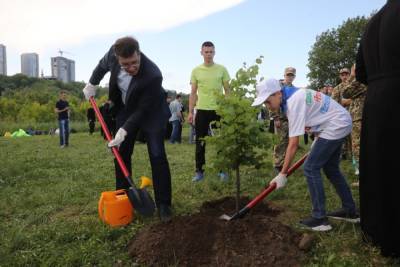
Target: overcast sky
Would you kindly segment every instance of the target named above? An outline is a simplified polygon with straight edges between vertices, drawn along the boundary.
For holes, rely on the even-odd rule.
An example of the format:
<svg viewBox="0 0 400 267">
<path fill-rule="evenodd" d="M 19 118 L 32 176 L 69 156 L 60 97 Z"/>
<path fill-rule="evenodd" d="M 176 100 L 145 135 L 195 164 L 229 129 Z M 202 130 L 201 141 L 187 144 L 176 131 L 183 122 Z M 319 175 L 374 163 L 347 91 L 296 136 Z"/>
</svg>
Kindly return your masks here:
<svg viewBox="0 0 400 267">
<path fill-rule="evenodd" d="M 263 76 L 281 78 L 285 66 L 292 66 L 297 68 L 296 86 L 304 86 L 308 85 L 307 74 L 308 53 L 317 35 L 324 31 L 338 26 L 347 18 L 362 15 L 368 15 L 374 10 L 380 9 L 386 0 L 339 0 L 333 1 L 289 0 L 285 1 L 259 0 L 118 0 L 111 1 L 98 0 L 12 0 L 0 0 L 0 43 L 7 46 L 8 76 L 20 72 L 20 53 L 38 52 L 40 63 L 39 68 L 46 76 L 51 74 L 50 57 L 57 56 L 59 49 L 65 51 L 64 56 L 75 60 L 77 81 L 88 81 L 92 71 L 100 59 L 117 38 L 128 35 L 136 37 L 140 42 L 141 50 L 159 66 L 164 76 L 164 88 L 186 92 L 190 90 L 189 82 L 191 69 L 203 62 L 199 52 L 202 41 L 212 40 L 216 46 L 216 54 L 215 61 L 226 66 L 231 76 L 245 62 L 252 63 L 258 55 L 263 55 L 265 59 L 261 72 Z"/>
</svg>

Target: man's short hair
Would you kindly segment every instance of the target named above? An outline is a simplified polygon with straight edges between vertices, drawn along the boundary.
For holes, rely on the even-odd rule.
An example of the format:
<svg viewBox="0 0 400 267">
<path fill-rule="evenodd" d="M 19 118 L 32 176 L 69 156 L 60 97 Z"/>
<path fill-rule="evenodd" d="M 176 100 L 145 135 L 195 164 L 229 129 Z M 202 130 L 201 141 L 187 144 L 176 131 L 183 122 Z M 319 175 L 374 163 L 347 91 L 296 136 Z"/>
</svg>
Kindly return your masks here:
<svg viewBox="0 0 400 267">
<path fill-rule="evenodd" d="M 203 47 L 215 47 L 213 43 L 211 41 L 207 41 L 203 43 L 202 46 Z"/>
<path fill-rule="evenodd" d="M 140 52 L 139 45 L 138 41 L 135 38 L 127 36 L 119 39 L 114 43 L 114 51 L 116 55 L 124 58 L 128 58 L 132 56 L 135 52 Z"/>
<path fill-rule="evenodd" d="M 176 99 L 181 98 L 181 94 L 177 94 L 176 97 Z"/>
</svg>

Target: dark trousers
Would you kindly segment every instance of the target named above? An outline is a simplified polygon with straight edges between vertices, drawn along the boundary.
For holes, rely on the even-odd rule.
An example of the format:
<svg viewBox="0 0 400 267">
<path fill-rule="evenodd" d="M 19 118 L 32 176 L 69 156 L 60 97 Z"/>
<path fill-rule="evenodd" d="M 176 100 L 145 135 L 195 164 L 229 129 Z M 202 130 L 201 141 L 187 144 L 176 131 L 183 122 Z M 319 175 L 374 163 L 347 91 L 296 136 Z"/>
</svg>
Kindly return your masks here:
<svg viewBox="0 0 400 267">
<path fill-rule="evenodd" d="M 172 132 L 172 126 L 171 122 L 168 121 L 166 125 L 166 130 L 165 139 L 169 140 L 171 136 Z"/>
<path fill-rule="evenodd" d="M 304 144 L 307 145 L 308 143 L 308 135 L 306 132 L 304 135 Z"/>
<path fill-rule="evenodd" d="M 164 144 L 165 128 L 158 131 L 142 131 L 143 134 L 146 140 L 152 172 L 152 176 L 155 199 L 157 207 L 161 204 L 171 206 L 171 178 L 168 160 L 167 159 Z M 127 135 L 124 142 L 119 146 L 119 151 L 124 162 L 129 172 L 132 176 L 132 163 L 131 159 L 133 152 L 135 142 L 138 131 L 136 131 Z M 116 189 L 125 189 L 129 188 L 129 184 L 122 172 L 117 161 L 115 159 Z M 120 112 L 117 117 L 117 130 L 123 125 L 127 118 L 127 114 Z"/>
<path fill-rule="evenodd" d="M 269 125 L 268 132 L 273 133 L 275 133 L 274 119 L 270 119 L 269 121 Z"/>
<path fill-rule="evenodd" d="M 89 120 L 89 132 L 91 135 L 94 131 L 95 127 L 95 121 L 93 120 Z"/>
<path fill-rule="evenodd" d="M 210 123 L 213 121 L 219 121 L 220 117 L 216 114 L 215 110 L 197 110 L 195 120 L 196 142 L 196 150 L 195 154 L 196 166 L 196 172 L 204 172 L 203 166 L 205 163 L 205 142 L 203 138 L 208 135 L 209 131 Z"/>
</svg>

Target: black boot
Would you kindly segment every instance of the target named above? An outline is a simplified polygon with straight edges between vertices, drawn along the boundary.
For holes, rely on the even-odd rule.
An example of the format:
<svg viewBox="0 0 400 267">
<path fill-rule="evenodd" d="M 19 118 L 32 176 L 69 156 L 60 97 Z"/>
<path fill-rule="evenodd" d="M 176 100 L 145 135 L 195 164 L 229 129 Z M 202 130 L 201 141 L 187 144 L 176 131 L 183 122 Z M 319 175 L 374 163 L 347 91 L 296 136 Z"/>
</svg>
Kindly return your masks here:
<svg viewBox="0 0 400 267">
<path fill-rule="evenodd" d="M 170 206 L 164 204 L 160 204 L 158 210 L 158 212 L 161 222 L 168 222 L 172 219 L 172 215 L 171 208 Z"/>
</svg>

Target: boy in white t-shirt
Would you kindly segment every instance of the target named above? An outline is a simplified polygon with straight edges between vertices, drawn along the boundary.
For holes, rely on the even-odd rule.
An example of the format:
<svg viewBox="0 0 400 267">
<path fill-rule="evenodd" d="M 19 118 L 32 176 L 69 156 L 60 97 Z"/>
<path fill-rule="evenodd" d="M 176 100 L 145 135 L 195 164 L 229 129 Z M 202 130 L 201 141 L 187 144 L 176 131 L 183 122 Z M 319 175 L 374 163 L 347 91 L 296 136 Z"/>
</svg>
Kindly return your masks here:
<svg viewBox="0 0 400 267">
<path fill-rule="evenodd" d="M 299 137 L 304 135 L 306 128 L 318 137 L 312 147 L 304 166 L 304 173 L 306 177 L 312 201 L 312 217 L 300 221 L 301 225 L 316 231 L 327 231 L 332 228 L 327 217 L 354 222 L 359 222 L 359 218 L 351 192 L 347 183 L 339 168 L 341 148 L 346 136 L 352 131 L 352 121 L 349 112 L 328 96 L 310 89 L 299 89 L 294 92 L 287 92 L 281 88 L 278 80 L 270 79 L 257 84 L 257 97 L 254 102 L 253 107 L 263 103 L 271 110 L 280 109 L 287 114 L 289 125 L 289 141 L 282 170 L 269 184 L 276 183 L 276 189 L 282 188 L 287 182 L 287 172 L 297 150 L 299 142 Z M 325 196 L 321 172 L 321 168 L 333 185 L 342 202 L 342 208 L 330 213 L 325 212 Z"/>
</svg>

